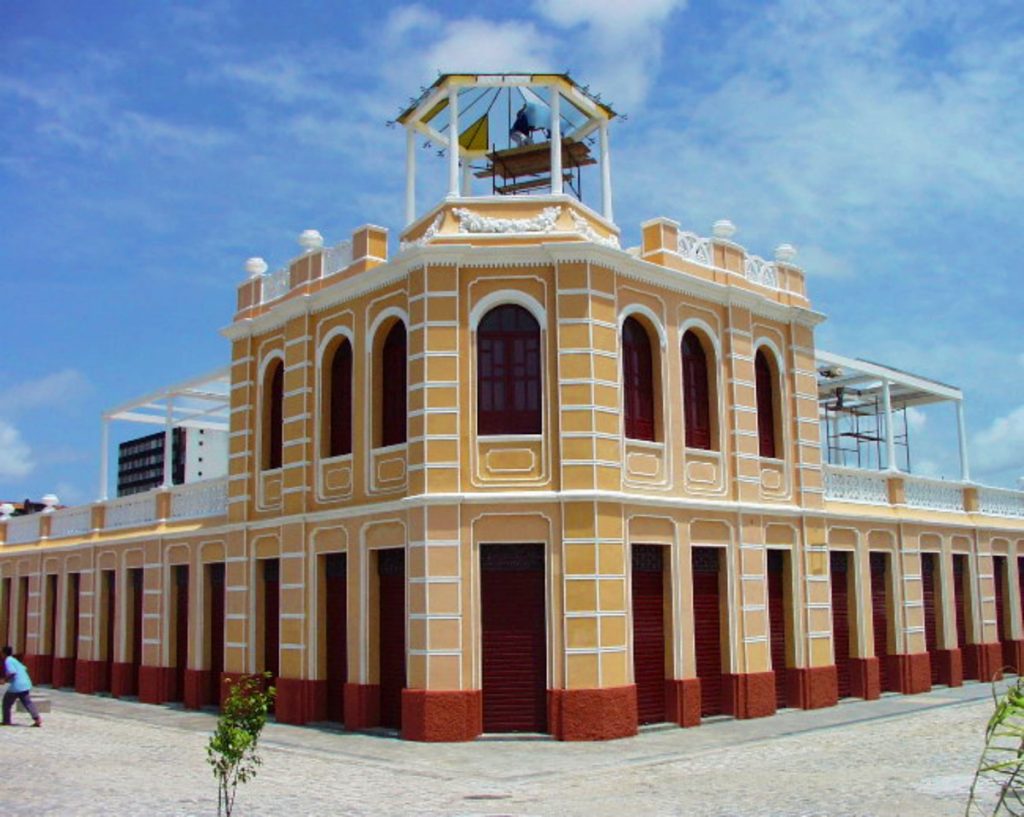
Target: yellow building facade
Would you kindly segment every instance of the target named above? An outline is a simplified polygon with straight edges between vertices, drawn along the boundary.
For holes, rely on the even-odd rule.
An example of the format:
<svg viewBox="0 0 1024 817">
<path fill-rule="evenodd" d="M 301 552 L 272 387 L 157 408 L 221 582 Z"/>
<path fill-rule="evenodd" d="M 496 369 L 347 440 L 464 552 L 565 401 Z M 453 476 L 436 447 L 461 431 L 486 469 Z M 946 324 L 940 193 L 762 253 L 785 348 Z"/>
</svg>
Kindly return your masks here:
<svg viewBox="0 0 1024 817">
<path fill-rule="evenodd" d="M 758 718 L 785 706 L 814 708 L 890 690 L 909 694 L 1021 666 L 1024 494 L 962 482 L 939 483 L 894 470 L 846 469 L 823 464 L 815 313 L 790 252 L 764 262 L 734 242 L 728 224 L 703 239 L 662 218 L 642 224 L 642 246 L 622 251 L 616 224 L 567 193 L 471 196 L 463 189 L 408 225 L 392 258 L 385 229 L 366 225 L 338 248 L 311 247 L 274 277 L 256 271 L 238 290 L 237 312 L 225 333 L 231 344 L 229 477 L 0 522 L 0 627 L 40 682 L 195 707 L 218 702 L 223 679 L 266 669 L 277 678 L 277 720 L 293 723 L 334 720 L 353 730 L 387 726 L 415 740 L 467 740 L 485 732 L 546 732 L 564 740 L 630 736 L 644 723 L 669 721 L 689 728 L 711 713 Z M 704 419 L 687 406 L 691 393 L 707 403 Z"/>
</svg>

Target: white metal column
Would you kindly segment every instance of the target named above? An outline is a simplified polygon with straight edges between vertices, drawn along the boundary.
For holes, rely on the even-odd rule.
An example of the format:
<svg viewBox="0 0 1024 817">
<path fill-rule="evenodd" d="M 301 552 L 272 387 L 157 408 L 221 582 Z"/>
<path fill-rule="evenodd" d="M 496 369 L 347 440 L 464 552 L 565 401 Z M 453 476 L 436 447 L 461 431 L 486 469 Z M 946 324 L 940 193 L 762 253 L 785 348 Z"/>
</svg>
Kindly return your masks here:
<svg viewBox="0 0 1024 817">
<path fill-rule="evenodd" d="M 891 471 L 898 470 L 896 462 L 894 434 L 893 433 L 893 420 L 890 390 L 890 385 L 888 380 L 882 380 L 882 386 L 883 406 L 885 418 L 885 429 L 887 464 L 887 469 Z"/>
<path fill-rule="evenodd" d="M 970 482 L 970 476 L 964 411 L 963 400 L 961 399 L 956 402 L 960 464 L 961 468 L 961 480 L 964 482 Z"/>
<path fill-rule="evenodd" d="M 556 85 L 551 87 L 550 113 L 551 119 L 551 191 L 553 195 L 563 194 L 561 135 L 560 122 L 560 89 Z"/>
<path fill-rule="evenodd" d="M 610 155 L 608 132 L 608 123 L 607 119 L 602 119 L 599 128 L 601 160 L 601 181 L 602 203 L 602 214 L 606 220 L 613 221 L 612 189 L 611 184 Z"/>
<path fill-rule="evenodd" d="M 108 497 L 109 450 L 109 422 L 105 416 L 101 421 L 101 447 L 100 470 L 98 501 L 106 501 Z"/>
<path fill-rule="evenodd" d="M 173 480 L 173 399 L 167 398 L 164 439 L 163 483 L 162 487 L 167 490 L 172 486 Z"/>
<path fill-rule="evenodd" d="M 458 108 L 458 88 L 453 86 L 449 90 L 449 105 L 450 117 L 448 138 L 449 160 L 449 197 L 458 197 L 459 193 L 459 131 Z"/>
<path fill-rule="evenodd" d="M 416 168 L 415 141 L 415 131 L 413 127 L 407 127 L 406 148 L 406 227 L 415 220 L 415 182 Z"/>
</svg>

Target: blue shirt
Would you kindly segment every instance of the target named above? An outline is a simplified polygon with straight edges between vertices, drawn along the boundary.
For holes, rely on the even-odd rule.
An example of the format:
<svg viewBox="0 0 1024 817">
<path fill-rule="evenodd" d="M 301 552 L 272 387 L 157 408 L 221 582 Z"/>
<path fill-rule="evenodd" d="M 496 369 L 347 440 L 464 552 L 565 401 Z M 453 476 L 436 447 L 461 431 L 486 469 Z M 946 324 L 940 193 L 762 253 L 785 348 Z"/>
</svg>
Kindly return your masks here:
<svg viewBox="0 0 1024 817">
<path fill-rule="evenodd" d="M 4 668 L 4 673 L 5 677 L 13 675 L 12 679 L 9 686 L 9 691 L 17 693 L 31 691 L 32 685 L 29 674 L 25 666 L 18 660 L 11 655 L 5 659 Z"/>
</svg>

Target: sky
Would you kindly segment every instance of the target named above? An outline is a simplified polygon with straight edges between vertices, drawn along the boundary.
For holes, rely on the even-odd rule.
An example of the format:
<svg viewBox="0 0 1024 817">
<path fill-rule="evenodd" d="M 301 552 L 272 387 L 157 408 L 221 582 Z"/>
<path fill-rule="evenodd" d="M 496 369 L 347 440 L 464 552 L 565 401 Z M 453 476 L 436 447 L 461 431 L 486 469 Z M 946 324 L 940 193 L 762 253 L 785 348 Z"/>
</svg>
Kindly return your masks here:
<svg viewBox="0 0 1024 817">
<path fill-rule="evenodd" d="M 639 243 L 639 223 L 663 215 L 704 236 L 721 217 L 739 226 L 734 239 L 765 258 L 784 241 L 797 246 L 814 307 L 829 316 L 816 334 L 819 347 L 905 369 L 964 389 L 973 479 L 1010 487 L 1024 474 L 1024 342 L 1020 264 L 1024 251 L 1024 4 L 1013 2 L 802 0 L 715 3 L 698 0 L 526 0 L 520 3 L 333 3 L 218 0 L 202 3 L 106 0 L 102 3 L 0 0 L 0 282 L 4 291 L 0 338 L 0 498 L 14 500 L 55 492 L 65 504 L 88 502 L 97 496 L 101 412 L 133 397 L 226 365 L 231 350 L 218 330 L 230 322 L 246 257 L 263 256 L 274 270 L 297 253 L 299 232 L 316 227 L 333 244 L 367 222 L 387 226 L 395 253 L 404 209 L 404 136 L 385 124 L 441 72 L 567 71 L 629 117 L 611 127 L 616 219 L 626 246 Z M 913 471 L 955 478 L 959 474 L 953 408 L 939 405 L 910 415 Z M 443 186 L 423 183 L 417 193 L 421 213 L 443 196 Z M 120 423 L 111 443 L 147 430 Z M 426 169 L 425 181 L 442 178 L 443 167 Z M 426 151 L 419 163 L 443 162 Z"/>
</svg>

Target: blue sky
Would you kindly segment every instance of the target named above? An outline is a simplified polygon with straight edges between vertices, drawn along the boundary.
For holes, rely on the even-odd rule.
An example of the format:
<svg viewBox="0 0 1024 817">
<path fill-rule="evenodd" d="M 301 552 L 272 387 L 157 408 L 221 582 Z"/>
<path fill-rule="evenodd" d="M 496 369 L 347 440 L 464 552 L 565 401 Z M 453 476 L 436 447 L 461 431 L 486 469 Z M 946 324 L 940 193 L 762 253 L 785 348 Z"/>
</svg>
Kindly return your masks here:
<svg viewBox="0 0 1024 817">
<path fill-rule="evenodd" d="M 740 227 L 736 239 L 762 256 L 784 241 L 798 246 L 814 305 L 830 317 L 817 336 L 820 347 L 897 366 L 965 389 L 974 478 L 1008 486 L 1024 473 L 1024 348 L 1020 262 L 1024 254 L 1024 7 L 1018 2 L 729 2 L 535 0 L 518 4 L 314 3 L 310 2 L 98 3 L 0 0 L 0 262 L 5 304 L 0 340 L 6 365 L 0 387 L 0 497 L 18 499 L 54 491 L 67 503 L 95 498 L 101 411 L 139 394 L 213 369 L 228 361 L 229 345 L 216 331 L 229 322 L 245 258 L 260 254 L 275 268 L 297 252 L 296 236 L 315 227 L 333 244 L 367 221 L 390 227 L 393 242 L 402 223 L 404 138 L 384 123 L 440 71 L 567 70 L 630 116 L 612 130 L 616 217 L 627 245 L 638 242 L 640 221 L 663 214 L 706 236 L 714 219 L 730 218 Z M 914 415 L 915 470 L 957 475 L 953 411 L 945 407 Z M 443 192 L 420 185 L 421 210 Z"/>
</svg>

